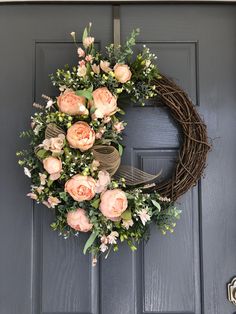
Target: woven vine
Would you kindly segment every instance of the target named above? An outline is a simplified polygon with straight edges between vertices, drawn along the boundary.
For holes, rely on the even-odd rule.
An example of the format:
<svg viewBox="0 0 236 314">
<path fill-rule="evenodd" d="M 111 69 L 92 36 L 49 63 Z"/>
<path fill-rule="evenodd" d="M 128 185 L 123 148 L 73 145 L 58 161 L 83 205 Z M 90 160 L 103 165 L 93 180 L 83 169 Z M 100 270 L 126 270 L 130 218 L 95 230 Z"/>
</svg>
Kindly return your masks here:
<svg viewBox="0 0 236 314">
<path fill-rule="evenodd" d="M 208 139 L 206 126 L 189 97 L 184 91 L 171 80 L 162 74 L 162 78 L 155 81 L 156 88 L 161 104 L 168 108 L 173 119 L 180 126 L 182 133 L 182 143 L 179 151 L 175 169 L 171 178 L 158 183 L 153 189 L 158 191 L 160 194 L 172 199 L 174 201 L 177 199 L 195 185 L 202 175 L 206 165 L 207 154 L 211 148 Z"/>
</svg>

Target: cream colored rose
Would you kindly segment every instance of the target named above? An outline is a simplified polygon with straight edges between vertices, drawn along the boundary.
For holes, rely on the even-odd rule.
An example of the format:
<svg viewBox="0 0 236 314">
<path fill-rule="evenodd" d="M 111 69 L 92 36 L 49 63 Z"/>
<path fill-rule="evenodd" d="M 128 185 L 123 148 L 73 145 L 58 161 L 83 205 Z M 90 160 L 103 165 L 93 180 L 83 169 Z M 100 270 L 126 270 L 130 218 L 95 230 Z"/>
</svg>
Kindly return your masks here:
<svg viewBox="0 0 236 314">
<path fill-rule="evenodd" d="M 92 129 L 86 122 L 80 121 L 81 122 L 77 122 L 70 127 L 67 131 L 67 135 L 66 137 L 69 144 L 72 148 L 80 149 L 81 151 L 85 151 L 92 147 L 94 143 L 95 139 L 95 133 Z"/>
<path fill-rule="evenodd" d="M 101 193 L 106 190 L 108 185 L 109 185 L 111 181 L 110 175 L 106 170 L 102 170 L 100 171 L 99 171 L 98 175 L 98 179 L 96 183 L 96 193 Z"/>
<path fill-rule="evenodd" d="M 81 201 L 90 200 L 95 196 L 95 192 L 96 182 L 93 178 L 89 176 L 85 176 L 77 174 L 67 181 L 65 185 L 65 191 L 70 194 L 71 197 L 75 200 L 79 202 Z"/>
<path fill-rule="evenodd" d="M 73 91 L 71 90 L 67 90 L 58 97 L 57 98 L 57 103 L 60 111 L 67 114 L 72 115 L 79 115 L 86 114 L 89 112 L 88 111 L 85 106 L 86 101 L 85 97 L 76 95 L 77 94 Z"/>
<path fill-rule="evenodd" d="M 55 157 L 49 156 L 51 157 L 48 157 L 43 160 L 43 164 L 44 168 L 50 175 L 49 179 L 50 178 L 52 180 L 57 180 L 60 176 L 60 174 L 62 170 L 62 164 L 61 160 Z"/>
<path fill-rule="evenodd" d="M 114 68 L 114 71 L 115 77 L 119 82 L 124 83 L 125 83 L 131 79 L 132 74 L 128 65 L 122 64 L 116 64 Z"/>
<path fill-rule="evenodd" d="M 53 138 L 45 139 L 42 144 L 38 145 L 46 150 L 49 150 L 53 152 L 54 153 L 60 153 L 61 151 L 64 146 L 65 135 L 63 134 L 59 134 L 58 137 Z"/>
<path fill-rule="evenodd" d="M 125 193 L 122 190 L 118 189 L 114 189 L 112 190 L 108 190 L 106 191 L 101 195 L 100 210 L 104 216 L 108 218 L 108 219 L 112 219 L 117 218 L 127 209 L 128 203 Z"/>
<path fill-rule="evenodd" d="M 50 150 L 55 153 L 60 153 L 62 149 L 64 146 L 65 135 L 63 134 L 59 134 L 58 137 L 49 139 L 51 140 L 50 147 L 51 145 Z"/>
<path fill-rule="evenodd" d="M 93 96 L 92 106 L 95 108 L 95 112 L 94 113 L 95 117 L 103 118 L 105 116 L 110 116 L 114 114 L 116 112 L 117 108 L 117 100 L 106 87 L 101 87 L 95 90 L 94 90 L 92 94 Z"/>
<path fill-rule="evenodd" d="M 87 232 L 91 230 L 93 226 L 90 222 L 85 210 L 81 208 L 76 209 L 78 210 L 68 212 L 67 217 L 67 224 L 72 228 L 78 231 L 85 232 Z"/>
</svg>

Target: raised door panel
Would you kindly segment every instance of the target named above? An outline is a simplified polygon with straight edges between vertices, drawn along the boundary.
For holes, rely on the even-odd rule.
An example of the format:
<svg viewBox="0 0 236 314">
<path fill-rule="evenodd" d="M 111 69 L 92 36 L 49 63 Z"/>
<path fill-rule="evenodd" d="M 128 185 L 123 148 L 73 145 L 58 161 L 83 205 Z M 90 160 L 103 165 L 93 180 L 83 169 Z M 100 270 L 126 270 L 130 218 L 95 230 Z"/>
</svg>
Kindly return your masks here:
<svg viewBox="0 0 236 314">
<path fill-rule="evenodd" d="M 177 225 L 174 237 L 164 238 L 153 229 L 148 245 L 144 246 L 142 262 L 143 275 L 140 287 L 142 297 L 141 312 L 146 313 L 223 313 L 234 312 L 226 297 L 226 283 L 235 272 L 235 252 L 233 242 L 235 235 L 234 221 L 236 217 L 233 182 L 235 182 L 234 162 L 235 150 L 235 101 L 236 97 L 234 80 L 236 69 L 234 65 L 236 29 L 236 5 L 201 5 L 197 4 L 155 5 L 140 4 L 135 7 L 128 5 L 121 6 L 122 41 L 132 29 L 137 27 L 141 28 L 140 43 L 151 47 L 158 55 L 158 62 L 161 72 L 173 79 L 187 91 L 208 125 L 209 136 L 213 139 L 213 150 L 209 155 L 208 164 L 204 178 L 198 185 L 179 200 L 183 209 L 182 219 Z M 141 115 L 135 124 L 131 119 L 132 113 L 127 115 L 128 121 L 132 126 L 125 130 L 132 130 L 125 139 L 128 147 L 132 147 L 123 161 L 132 160 L 151 172 L 159 172 L 160 166 L 164 168 L 166 177 L 169 173 L 166 168 L 178 146 L 177 128 L 173 128 L 171 120 L 167 123 L 169 114 L 163 111 L 158 115 L 160 109 L 146 108 L 131 109 L 131 111 L 140 110 L 136 115 Z M 164 157 L 162 150 L 166 151 L 166 167 L 157 161 L 156 155 Z M 144 135 L 147 130 L 150 138 Z M 135 131 L 139 136 L 135 140 Z M 139 157 L 132 158 L 138 152 Z M 142 119 L 140 131 L 138 127 Z M 154 127 L 150 133 L 150 125 Z"/>
<path fill-rule="evenodd" d="M 6 254 L 1 256 L 1 293 L 1 313 L 8 314 L 28 313 L 41 314 L 73 313 L 80 314 L 93 314 L 98 313 L 98 268 L 93 268 L 90 255 L 83 256 L 82 249 L 88 235 L 82 235 L 78 238 L 66 240 L 51 231 L 50 224 L 54 220 L 53 213 L 43 206 L 36 204 L 32 207 L 32 202 L 25 197 L 29 189 L 30 181 L 26 181 L 16 162 L 15 151 L 23 146 L 19 139 L 19 132 L 28 128 L 30 116 L 35 110 L 32 106 L 33 101 L 42 102 L 41 94 L 52 96 L 58 95 L 58 91 L 52 87 L 48 75 L 66 63 L 77 64 L 76 49 L 69 32 L 75 31 L 80 39 L 84 28 L 92 19 L 94 26 L 93 32 L 97 40 L 96 44 L 104 47 L 107 43 L 112 41 L 112 5 L 36 5 L 1 5 L 0 15 L 1 59 L 1 86 L 6 86 L 1 92 L 1 134 L 4 134 L 4 143 L 7 143 L 4 156 L 5 166 L 1 173 L 1 199 L 3 211 L 1 218 L 1 236 L 8 240 L 3 244 L 3 249 Z M 6 197 L 10 192 L 14 197 Z"/>
</svg>

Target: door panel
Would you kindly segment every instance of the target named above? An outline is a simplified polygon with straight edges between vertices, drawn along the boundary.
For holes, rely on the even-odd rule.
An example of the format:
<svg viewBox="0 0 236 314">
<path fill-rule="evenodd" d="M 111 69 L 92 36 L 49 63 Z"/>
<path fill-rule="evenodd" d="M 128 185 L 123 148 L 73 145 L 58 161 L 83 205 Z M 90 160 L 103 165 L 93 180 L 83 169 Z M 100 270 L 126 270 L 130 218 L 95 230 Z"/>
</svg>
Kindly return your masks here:
<svg viewBox="0 0 236 314">
<path fill-rule="evenodd" d="M 98 284 L 97 269 L 91 267 L 91 259 L 88 255 L 84 256 L 81 249 L 85 242 L 87 236 L 81 236 L 77 239 L 71 239 L 67 241 L 50 230 L 50 224 L 53 220 L 53 213 L 49 211 L 43 206 L 35 205 L 33 209 L 30 200 L 25 197 L 30 185 L 22 175 L 22 170 L 16 165 L 15 151 L 20 149 L 23 143 L 19 138 L 19 132 L 29 127 L 33 101 L 40 102 L 42 93 L 50 96 L 56 95 L 56 91 L 51 85 L 48 74 L 67 63 L 76 64 L 76 49 L 70 36 L 70 31 L 76 31 L 81 39 L 84 27 L 92 20 L 94 27 L 93 31 L 97 41 L 96 45 L 103 47 L 112 40 L 112 5 L 2 5 L 0 9 L 1 67 L 1 127 L 1 135 L 5 148 L 5 153 L 1 155 L 2 174 L 1 181 L 1 236 L 7 240 L 2 243 L 1 270 L 1 297 L 0 314 L 57 313 L 98 313 Z M 4 197 L 11 194 L 15 197 Z"/>
<path fill-rule="evenodd" d="M 156 230 L 152 231 L 150 240 L 143 250 L 142 286 L 143 304 L 142 308 L 144 313 L 233 313 L 233 308 L 226 298 L 226 283 L 235 272 L 236 256 L 233 244 L 236 234 L 234 223 L 236 216 L 232 184 L 236 181 L 235 170 L 235 142 L 234 137 L 236 124 L 234 119 L 236 114 L 235 106 L 236 94 L 234 78 L 236 73 L 234 62 L 236 47 L 236 7 L 231 5 L 141 5 L 137 6 L 125 5 L 121 6 L 121 32 L 123 41 L 132 28 L 141 28 L 140 44 L 145 44 L 157 53 L 159 66 L 162 73 L 172 78 L 187 91 L 208 125 L 209 135 L 213 140 L 213 149 L 209 156 L 205 177 L 198 186 L 187 193 L 180 201 L 183 212 L 182 219 L 177 225 L 174 236 L 163 237 Z M 147 152 L 141 155 L 138 166 L 154 173 L 160 170 L 159 156 L 166 161 L 170 158 L 170 154 L 177 145 L 178 134 L 170 122 L 166 124 L 168 112 L 157 109 L 146 107 L 129 109 L 133 112 L 127 115 L 128 122 L 126 144 L 129 149 L 127 159 L 138 151 Z M 134 110 L 139 116 L 138 122 L 133 124 Z M 142 119 L 141 131 L 136 129 Z M 134 164 L 137 159 L 130 157 Z M 149 131 L 152 125 L 154 132 Z M 147 141 L 148 151 L 145 150 Z M 138 137 L 134 140 L 137 133 Z"/>
<path fill-rule="evenodd" d="M 30 186 L 16 163 L 15 152 L 28 143 L 18 139 L 19 132 L 29 127 L 29 118 L 34 110 L 31 105 L 33 101 L 39 102 L 42 93 L 51 96 L 58 95 L 47 75 L 67 63 L 76 64 L 76 50 L 69 35 L 71 31 L 76 31 L 80 39 L 84 27 L 89 21 L 93 21 L 93 29 L 97 47 L 103 47 L 112 40 L 112 5 L 97 4 L 29 5 L 1 5 L 0 13 L 1 56 L 0 60 L 1 112 L 0 135 L 5 150 L 1 154 L 1 215 L 0 224 L 1 248 L 0 271 L 0 313 L 7 314 L 99 314 L 140 314 L 144 313 L 203 314 L 233 313 L 233 307 L 226 299 L 226 283 L 235 274 L 236 256 L 234 246 L 236 235 L 235 225 L 236 213 L 233 195 L 236 178 L 234 170 L 236 148 L 234 139 L 236 111 L 235 106 L 236 95 L 235 84 L 236 68 L 234 62 L 236 47 L 236 7 L 232 5 L 163 5 L 145 4 L 120 6 L 122 42 L 133 28 L 137 27 L 141 29 L 136 52 L 145 44 L 157 54 L 161 72 L 172 78 L 187 91 L 206 121 L 211 139 L 215 137 L 213 150 L 210 154 L 204 179 L 179 200 L 179 205 L 184 211 L 173 235 L 163 236 L 156 228 L 152 228 L 149 242 L 140 244 L 138 252 L 132 253 L 127 246 L 121 245 L 118 254 L 111 253 L 108 259 L 101 259 L 96 268 L 91 267 L 91 257 L 82 255 L 82 251 L 87 235 L 65 240 L 51 231 L 49 225 L 53 220 L 53 213 L 46 208 L 30 202 L 25 196 Z M 155 107 L 155 102 L 150 101 L 145 108 L 125 101 L 121 105 L 126 111 L 125 119 L 128 123 L 124 136 L 125 152 L 122 162 L 133 165 L 150 173 L 155 173 L 162 169 L 161 179 L 169 177 L 172 172 L 181 142 L 181 131 L 163 106 Z"/>
</svg>

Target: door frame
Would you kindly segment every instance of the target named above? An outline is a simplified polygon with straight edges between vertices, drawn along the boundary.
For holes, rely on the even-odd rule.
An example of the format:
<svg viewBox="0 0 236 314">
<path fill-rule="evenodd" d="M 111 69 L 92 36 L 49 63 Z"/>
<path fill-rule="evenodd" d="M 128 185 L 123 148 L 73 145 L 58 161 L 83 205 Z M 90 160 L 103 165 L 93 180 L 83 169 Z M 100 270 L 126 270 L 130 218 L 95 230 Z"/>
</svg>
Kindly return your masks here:
<svg viewBox="0 0 236 314">
<path fill-rule="evenodd" d="M 117 1 L 113 0 L 0 0 L 0 4 L 5 3 L 10 4 L 27 3 L 32 4 L 36 3 L 41 4 L 55 4 L 59 3 L 64 4 L 71 4 L 78 3 L 85 4 L 89 3 L 92 4 L 96 3 L 105 4 L 112 4 L 117 5 L 126 3 L 127 4 L 140 4 L 144 3 L 146 4 L 161 3 L 165 4 L 166 3 L 175 4 L 173 3 L 191 4 L 195 3 L 206 4 L 231 4 L 236 3 L 236 0 L 146 0 L 148 1 L 142 0 L 121 0 Z"/>
</svg>

